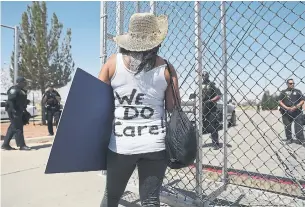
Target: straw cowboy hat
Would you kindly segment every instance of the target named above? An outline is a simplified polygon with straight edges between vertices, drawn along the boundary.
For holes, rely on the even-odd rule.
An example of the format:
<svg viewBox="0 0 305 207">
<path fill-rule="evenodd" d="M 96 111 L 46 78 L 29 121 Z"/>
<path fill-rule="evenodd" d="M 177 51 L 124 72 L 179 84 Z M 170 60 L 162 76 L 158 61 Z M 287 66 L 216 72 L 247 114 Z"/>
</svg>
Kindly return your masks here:
<svg viewBox="0 0 305 207">
<path fill-rule="evenodd" d="M 163 15 L 159 16 L 158 17 L 150 13 L 136 13 L 131 16 L 129 24 L 129 29 L 128 33 L 114 37 L 114 40 L 117 44 L 120 47 L 130 51 L 146 51 L 154 48 L 161 44 L 164 40 L 167 34 L 168 30 L 168 21 L 167 16 Z"/>
</svg>

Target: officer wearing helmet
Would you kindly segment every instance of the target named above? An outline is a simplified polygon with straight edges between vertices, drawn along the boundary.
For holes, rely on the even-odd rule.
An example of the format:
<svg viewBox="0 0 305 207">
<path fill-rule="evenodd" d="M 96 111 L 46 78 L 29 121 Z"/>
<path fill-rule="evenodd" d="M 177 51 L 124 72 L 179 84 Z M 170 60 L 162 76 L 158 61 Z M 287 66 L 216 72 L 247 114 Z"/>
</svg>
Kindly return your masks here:
<svg viewBox="0 0 305 207">
<path fill-rule="evenodd" d="M 47 120 L 48 127 L 48 131 L 50 136 L 54 135 L 53 128 L 53 121 L 56 114 L 57 113 L 60 111 L 60 104 L 61 98 L 59 94 L 54 88 L 54 84 L 52 83 L 51 83 L 43 96 L 43 100 L 42 101 L 45 107 Z"/>
<path fill-rule="evenodd" d="M 28 113 L 26 110 L 28 102 L 27 95 L 27 91 L 25 88 L 27 84 L 26 78 L 22 77 L 18 77 L 16 81 L 16 85 L 13 86 L 9 88 L 7 92 L 8 98 L 5 108 L 8 114 L 11 123 L 8 129 L 2 145 L 2 149 L 7 150 L 14 150 L 16 149 L 10 146 L 10 141 L 15 134 L 15 138 L 17 146 L 20 147 L 20 150 L 28 150 L 32 149 L 30 148 L 25 144 L 23 128 L 24 124 L 29 120 L 25 121 L 24 122 L 25 114 L 27 117 Z"/>
<path fill-rule="evenodd" d="M 220 124 L 218 119 L 217 108 L 217 103 L 220 99 L 222 94 L 221 94 L 220 90 L 216 87 L 215 83 L 209 80 L 209 75 L 207 72 L 203 72 L 202 75 L 203 81 L 202 92 L 202 96 L 203 104 L 202 102 L 203 116 L 203 131 L 210 133 L 211 133 L 212 142 L 213 144 L 214 150 L 218 150 L 220 147 L 218 131 L 220 127 Z"/>
</svg>

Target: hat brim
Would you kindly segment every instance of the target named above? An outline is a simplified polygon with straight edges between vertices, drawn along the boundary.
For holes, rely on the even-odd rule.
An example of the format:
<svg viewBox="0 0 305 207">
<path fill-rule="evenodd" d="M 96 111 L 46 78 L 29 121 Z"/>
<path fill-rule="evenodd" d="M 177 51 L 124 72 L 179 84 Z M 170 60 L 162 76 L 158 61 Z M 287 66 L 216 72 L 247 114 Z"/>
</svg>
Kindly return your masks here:
<svg viewBox="0 0 305 207">
<path fill-rule="evenodd" d="M 142 51 L 146 51 L 154 48 L 161 44 L 164 40 L 165 39 L 168 32 L 168 21 L 167 16 L 163 15 L 156 17 L 159 30 L 159 33 L 155 34 L 156 35 L 148 34 L 144 36 L 146 37 L 141 38 L 137 38 L 133 37 L 128 33 L 114 37 L 114 41 L 116 42 L 118 46 L 130 51 L 138 51 L 136 52 Z"/>
</svg>

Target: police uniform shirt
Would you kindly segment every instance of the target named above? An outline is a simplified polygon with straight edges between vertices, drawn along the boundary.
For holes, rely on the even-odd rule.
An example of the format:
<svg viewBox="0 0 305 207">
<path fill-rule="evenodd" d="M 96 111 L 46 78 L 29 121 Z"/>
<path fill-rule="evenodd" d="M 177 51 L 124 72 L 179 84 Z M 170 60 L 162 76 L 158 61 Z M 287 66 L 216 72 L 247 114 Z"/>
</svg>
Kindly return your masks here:
<svg viewBox="0 0 305 207">
<path fill-rule="evenodd" d="M 23 89 L 22 89 L 18 86 L 12 86 L 7 92 L 9 105 L 10 109 L 12 109 L 12 108 L 17 111 L 22 111 L 27 108 L 27 101 L 28 103 L 27 96 L 27 91 Z"/>
<path fill-rule="evenodd" d="M 207 83 L 203 83 L 202 90 L 202 98 L 203 102 L 210 100 L 217 96 L 221 96 L 222 95 L 220 91 L 216 86 L 214 82 L 208 81 Z M 210 107 L 209 105 L 208 107 L 212 113 L 213 110 L 214 111 L 216 111 L 216 103 L 210 103 Z"/>
<path fill-rule="evenodd" d="M 291 89 L 287 88 L 287 89 L 281 91 L 279 98 L 279 100 L 283 102 L 287 107 L 297 106 L 302 100 L 305 100 L 305 98 L 300 90 L 296 89 Z M 286 110 L 285 109 L 281 107 L 280 110 L 282 112 L 286 112 Z M 301 109 L 296 110 L 299 112 L 301 112 Z"/>
<path fill-rule="evenodd" d="M 55 90 L 51 91 L 47 91 L 45 94 L 46 98 L 47 96 L 46 104 L 51 105 L 49 106 L 54 106 L 58 104 L 59 104 L 59 103 L 55 97 L 58 96 L 60 97 L 59 93 Z"/>
<path fill-rule="evenodd" d="M 203 94 L 203 100 L 206 101 L 212 99 L 217 96 L 221 96 L 222 95 L 220 91 L 216 86 L 214 82 L 208 81 L 210 82 L 204 83 L 203 84 L 203 88 L 202 86 Z"/>
</svg>

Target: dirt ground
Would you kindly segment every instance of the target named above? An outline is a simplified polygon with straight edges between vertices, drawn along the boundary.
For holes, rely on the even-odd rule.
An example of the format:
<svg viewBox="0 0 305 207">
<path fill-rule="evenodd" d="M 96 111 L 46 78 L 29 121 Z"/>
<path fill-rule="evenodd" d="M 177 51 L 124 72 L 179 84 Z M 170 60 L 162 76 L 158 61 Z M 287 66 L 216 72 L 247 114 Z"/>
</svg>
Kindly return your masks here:
<svg viewBox="0 0 305 207">
<path fill-rule="evenodd" d="M 48 136 L 48 130 L 46 125 L 42 125 L 38 122 L 35 122 L 35 126 L 33 122 L 32 122 L 29 124 L 24 126 L 24 134 L 25 138 L 32 138 L 39 137 Z M 6 134 L 7 130 L 9 126 L 9 123 L 1 123 L 1 140 L 3 140 L 3 139 Z M 54 125 L 54 133 L 56 132 L 56 128 Z"/>
</svg>

